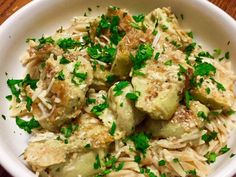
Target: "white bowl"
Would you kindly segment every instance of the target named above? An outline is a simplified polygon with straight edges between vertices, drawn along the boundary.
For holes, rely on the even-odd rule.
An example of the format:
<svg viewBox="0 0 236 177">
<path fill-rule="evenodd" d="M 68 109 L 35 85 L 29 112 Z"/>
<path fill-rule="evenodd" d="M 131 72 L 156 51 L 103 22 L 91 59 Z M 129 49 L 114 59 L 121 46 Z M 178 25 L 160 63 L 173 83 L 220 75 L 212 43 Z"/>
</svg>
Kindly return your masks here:
<svg viewBox="0 0 236 177">
<path fill-rule="evenodd" d="M 236 38 L 235 34 L 236 30 L 236 23 L 230 16 L 214 5 L 205 0 L 128 0 L 105 0 L 101 1 L 89 0 L 35 0 L 18 11 L 5 22 L 0 28 L 0 87 L 1 93 L 0 97 L 1 103 L 1 114 L 6 115 L 7 120 L 0 119 L 0 162 L 13 176 L 26 177 L 31 177 L 35 175 L 25 166 L 24 162 L 20 156 L 27 144 L 28 135 L 17 127 L 14 120 L 9 117 L 8 103 L 5 98 L 9 93 L 6 83 L 7 78 L 22 78 L 24 70 L 19 62 L 19 58 L 26 49 L 25 39 L 29 37 L 40 37 L 44 34 L 51 34 L 61 26 L 68 24 L 71 18 L 75 16 L 82 15 L 86 12 L 88 7 L 91 7 L 93 16 L 103 12 L 108 5 L 113 5 L 129 9 L 133 13 L 146 13 L 158 7 L 171 6 L 176 15 L 184 14 L 184 21 L 180 20 L 182 24 L 185 28 L 191 28 L 198 42 L 209 49 L 220 48 L 226 51 L 230 51 L 231 56 L 234 68 L 236 68 L 236 54 Z M 213 167 L 211 177 L 229 177 L 236 173 L 236 157 L 229 159 L 229 153 L 221 157 L 217 158 L 217 162 Z M 230 141 L 230 145 L 232 152 L 236 153 L 236 134 L 232 134 Z M 231 45 L 226 45 L 229 40 Z M 100 8 L 95 7 L 100 4 Z M 4 75 L 7 71 L 8 76 Z"/>
</svg>

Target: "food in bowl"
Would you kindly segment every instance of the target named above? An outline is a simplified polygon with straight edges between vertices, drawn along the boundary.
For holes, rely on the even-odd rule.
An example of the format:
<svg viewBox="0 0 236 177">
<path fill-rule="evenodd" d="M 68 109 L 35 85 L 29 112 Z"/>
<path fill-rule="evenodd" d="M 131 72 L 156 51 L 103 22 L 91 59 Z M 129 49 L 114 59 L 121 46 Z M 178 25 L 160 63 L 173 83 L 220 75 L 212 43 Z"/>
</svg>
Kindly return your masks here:
<svg viewBox="0 0 236 177">
<path fill-rule="evenodd" d="M 209 164 L 215 162 L 217 156 L 228 152 L 227 137 L 229 132 L 235 123 L 230 115 L 233 114 L 234 95 L 233 88 L 236 77 L 231 69 L 230 53 L 226 51 L 222 57 L 222 50 L 216 49 L 213 54 L 203 49 L 195 40 L 192 32 L 182 29 L 176 17 L 169 8 L 158 8 L 146 15 L 141 14 L 132 16 L 127 10 L 116 7 L 110 6 L 105 14 L 97 17 L 85 16 L 74 18 L 70 27 L 58 29 L 53 36 L 43 36 L 39 39 L 29 38 L 27 42 L 29 46 L 22 60 L 22 64 L 27 68 L 27 75 L 22 79 L 9 79 L 7 83 L 12 93 L 8 98 L 12 102 L 11 107 L 12 116 L 16 118 L 16 124 L 22 129 L 32 134 L 24 154 L 24 158 L 34 172 L 42 176 L 60 177 L 89 176 L 180 176 L 207 176 L 211 170 Z"/>
</svg>

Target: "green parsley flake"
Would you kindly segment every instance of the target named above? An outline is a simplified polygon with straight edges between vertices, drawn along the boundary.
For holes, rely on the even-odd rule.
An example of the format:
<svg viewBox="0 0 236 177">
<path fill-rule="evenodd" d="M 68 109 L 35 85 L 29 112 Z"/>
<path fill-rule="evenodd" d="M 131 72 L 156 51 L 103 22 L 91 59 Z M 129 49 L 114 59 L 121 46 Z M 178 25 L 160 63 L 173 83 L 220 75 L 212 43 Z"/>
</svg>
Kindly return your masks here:
<svg viewBox="0 0 236 177">
<path fill-rule="evenodd" d="M 137 101 L 138 98 L 140 93 L 138 92 L 133 92 L 131 93 L 132 92 L 126 94 L 126 98 L 128 98 L 128 99 L 133 101 Z"/>
<path fill-rule="evenodd" d="M 96 59 L 103 62 L 108 63 L 112 63 L 115 57 L 116 53 L 116 49 L 112 47 L 108 47 L 108 46 L 103 47 L 99 44 L 96 44 L 92 46 L 87 48 L 87 52 L 89 56 L 93 59 Z"/>
<path fill-rule="evenodd" d="M 58 74 L 57 72 L 56 79 L 61 80 L 65 80 L 65 76 L 63 70 L 61 70 Z"/>
<path fill-rule="evenodd" d="M 193 39 L 194 38 L 193 33 L 192 31 L 188 32 L 187 31 L 187 35 L 191 38 Z"/>
<path fill-rule="evenodd" d="M 110 84 L 112 84 L 117 78 L 117 76 L 115 75 L 108 75 L 106 79 L 106 82 Z"/>
<path fill-rule="evenodd" d="M 57 45 L 65 51 L 69 49 L 74 49 L 76 47 L 81 45 L 80 42 L 77 41 L 71 38 L 62 38 L 64 39 L 60 39 L 57 41 Z"/>
<path fill-rule="evenodd" d="M 106 102 L 103 103 L 95 106 L 94 106 L 91 111 L 94 115 L 99 116 L 102 114 L 105 109 L 109 107 L 108 103 Z"/>
<path fill-rule="evenodd" d="M 235 155 L 233 152 L 230 156 L 230 158 L 234 157 Z"/>
<path fill-rule="evenodd" d="M 215 57 L 219 57 L 221 55 L 222 51 L 222 50 L 217 48 L 217 49 L 212 50 L 214 51 L 213 56 Z"/>
<path fill-rule="evenodd" d="M 207 143 L 208 143 L 213 140 L 216 139 L 217 135 L 217 132 L 213 131 L 212 132 L 203 134 L 201 139 L 205 141 Z"/>
<path fill-rule="evenodd" d="M 101 168 L 101 164 L 100 160 L 99 155 L 97 155 L 95 161 L 95 163 L 93 165 L 94 169 L 98 169 Z"/>
<path fill-rule="evenodd" d="M 202 51 L 199 53 L 198 54 L 199 57 L 203 57 L 212 58 L 213 59 L 214 58 L 209 52 L 205 51 Z"/>
<path fill-rule="evenodd" d="M 171 44 L 177 48 L 177 49 L 181 48 L 181 45 L 179 44 L 175 41 L 171 41 Z"/>
<path fill-rule="evenodd" d="M 226 52 L 224 57 L 228 60 L 229 58 L 230 60 L 230 55 L 229 51 L 227 52 Z"/>
<path fill-rule="evenodd" d="M 89 144 L 87 144 L 83 147 L 86 148 L 90 148 L 92 146 Z"/>
<path fill-rule="evenodd" d="M 96 99 L 92 98 L 87 98 L 86 102 L 87 104 L 87 105 L 96 103 Z"/>
<path fill-rule="evenodd" d="M 31 111 L 31 107 L 33 102 L 31 98 L 27 96 L 26 97 L 26 109 L 29 111 Z"/>
<path fill-rule="evenodd" d="M 157 52 L 155 55 L 154 59 L 157 60 L 158 60 L 159 56 L 160 56 L 160 52 Z"/>
<path fill-rule="evenodd" d="M 129 85 L 129 82 L 127 81 L 121 81 L 117 83 L 113 89 L 114 93 L 115 92 L 114 96 L 118 96 L 122 94 L 123 93 L 122 89 L 123 89 Z"/>
<path fill-rule="evenodd" d="M 209 164 L 212 163 L 214 163 L 216 160 L 217 154 L 215 152 L 211 152 L 206 155 L 207 161 Z"/>
<path fill-rule="evenodd" d="M 138 134 L 136 134 L 130 137 L 130 139 L 134 142 L 136 150 L 137 150 L 143 153 L 144 154 L 145 154 L 147 149 L 149 146 L 149 137 L 145 134 L 142 132 Z"/>
<path fill-rule="evenodd" d="M 165 166 L 166 162 L 165 160 L 160 160 L 158 163 L 159 166 Z"/>
<path fill-rule="evenodd" d="M 196 43 L 192 43 L 190 44 L 186 47 L 184 51 L 188 58 L 189 55 L 190 56 L 194 49 L 195 49 Z"/>
<path fill-rule="evenodd" d="M 207 76 L 211 74 L 211 73 L 214 74 L 216 73 L 216 69 L 212 64 L 204 62 L 205 63 L 201 63 L 196 66 L 195 67 L 194 75 L 197 76 Z"/>
<path fill-rule="evenodd" d="M 204 120 L 208 120 L 208 118 L 204 112 L 203 111 L 199 111 L 197 114 L 197 116 L 203 119 Z"/>
<path fill-rule="evenodd" d="M 143 14 L 140 14 L 136 16 L 132 16 L 135 21 L 135 22 L 140 23 L 138 22 L 143 22 L 145 17 Z"/>
<path fill-rule="evenodd" d="M 113 121 L 112 126 L 109 132 L 110 134 L 110 135 L 114 136 L 116 129 L 116 123 L 114 122 Z"/>
<path fill-rule="evenodd" d="M 174 158 L 173 161 L 175 163 L 179 163 L 179 159 L 178 158 Z"/>
<path fill-rule="evenodd" d="M 229 116 L 233 115 L 233 113 L 234 115 L 236 111 L 235 111 L 231 109 L 227 111 L 226 110 L 226 115 Z"/>
<path fill-rule="evenodd" d="M 188 74 L 187 73 L 187 71 L 181 64 L 177 65 L 179 66 L 179 72 L 176 74 L 178 75 L 178 79 L 181 80 L 181 76 Z"/>
<path fill-rule="evenodd" d="M 215 80 L 215 79 L 211 77 L 210 79 L 214 82 L 213 83 L 217 84 L 216 85 L 218 90 L 221 91 L 226 91 L 225 87 L 220 83 Z"/>
<path fill-rule="evenodd" d="M 12 95 L 7 95 L 5 98 L 9 101 L 13 100 L 12 99 Z"/>
<path fill-rule="evenodd" d="M 62 132 L 60 133 L 63 133 L 65 137 L 65 138 L 69 138 L 72 134 L 73 132 L 78 130 L 78 125 L 76 125 L 70 124 L 70 125 L 66 127 L 62 127 L 60 131 Z"/>
<path fill-rule="evenodd" d="M 172 66 L 173 63 L 172 60 L 169 60 L 163 63 L 168 66 Z"/>
<path fill-rule="evenodd" d="M 221 148 L 219 152 L 220 154 L 224 154 L 228 152 L 228 151 L 231 149 L 226 146 L 228 145 L 225 145 L 225 146 Z"/>
<path fill-rule="evenodd" d="M 135 58 L 132 54 L 130 57 L 131 60 L 133 64 L 133 69 L 136 70 L 143 68 L 145 65 L 145 61 L 151 58 L 153 54 L 154 49 L 152 48 L 150 44 L 141 44 L 139 45 Z"/>
<path fill-rule="evenodd" d="M 211 91 L 209 87 L 208 86 L 205 90 L 207 94 L 210 94 L 210 90 Z"/>
<path fill-rule="evenodd" d="M 190 107 L 190 100 L 192 100 L 192 96 L 191 96 L 189 91 L 185 91 L 185 101 L 187 109 L 191 108 Z"/>
<path fill-rule="evenodd" d="M 18 126 L 20 128 L 24 130 L 30 134 L 32 131 L 32 129 L 39 128 L 40 126 L 39 122 L 38 121 L 34 119 L 34 117 L 28 121 L 26 121 L 22 119 L 20 119 L 17 115 L 16 119 L 16 123 Z"/>
<path fill-rule="evenodd" d="M 160 26 L 161 28 L 164 32 L 168 30 L 168 26 L 167 26 L 163 24 L 163 25 Z"/>
<path fill-rule="evenodd" d="M 70 60 L 69 60 L 64 57 L 63 56 L 60 60 L 60 64 L 66 64 L 70 63 Z"/>
<path fill-rule="evenodd" d="M 186 171 L 186 173 L 194 177 L 197 177 L 197 174 L 196 169 L 192 169 L 194 170 L 190 170 Z"/>
<path fill-rule="evenodd" d="M 140 163 L 141 161 L 141 156 L 140 155 L 136 155 L 134 158 L 134 160 L 136 163 Z"/>
<path fill-rule="evenodd" d="M 6 120 L 6 116 L 2 114 L 1 116 L 3 120 Z"/>
</svg>

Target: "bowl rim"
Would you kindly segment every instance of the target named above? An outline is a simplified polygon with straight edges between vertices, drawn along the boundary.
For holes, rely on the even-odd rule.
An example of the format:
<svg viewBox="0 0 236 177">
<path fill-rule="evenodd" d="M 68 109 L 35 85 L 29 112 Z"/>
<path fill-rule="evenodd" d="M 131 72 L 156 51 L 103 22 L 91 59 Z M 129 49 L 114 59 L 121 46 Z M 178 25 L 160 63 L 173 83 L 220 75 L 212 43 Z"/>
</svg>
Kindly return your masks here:
<svg viewBox="0 0 236 177">
<path fill-rule="evenodd" d="M 2 140 L 0 140 L 0 165 L 6 170 L 13 176 L 31 177 L 34 176 L 32 172 L 28 170 L 28 171 L 22 168 L 23 163 L 14 160 L 9 153 L 5 153 L 5 149 L 4 144 Z M 27 14 L 29 11 L 35 7 L 37 7 L 37 8 L 47 2 L 45 1 L 47 0 L 33 0 L 19 9 L 13 14 L 4 21 L 0 26 L 0 36 L 2 36 L 7 29 L 17 22 L 17 19 L 23 15 Z M 195 3 L 199 3 L 198 4 L 202 9 L 202 7 L 206 8 L 210 10 L 214 13 L 219 14 L 222 18 L 224 20 L 229 24 L 234 27 L 234 30 L 236 30 L 236 24 L 234 19 L 228 14 L 220 8 L 207 0 L 196 0 Z M 231 163 L 220 172 L 221 175 L 226 176 L 231 176 L 235 174 L 236 172 L 236 168 L 233 168 L 233 164 L 235 164 L 236 162 L 236 158 L 235 158 L 233 159 L 232 159 Z"/>
</svg>

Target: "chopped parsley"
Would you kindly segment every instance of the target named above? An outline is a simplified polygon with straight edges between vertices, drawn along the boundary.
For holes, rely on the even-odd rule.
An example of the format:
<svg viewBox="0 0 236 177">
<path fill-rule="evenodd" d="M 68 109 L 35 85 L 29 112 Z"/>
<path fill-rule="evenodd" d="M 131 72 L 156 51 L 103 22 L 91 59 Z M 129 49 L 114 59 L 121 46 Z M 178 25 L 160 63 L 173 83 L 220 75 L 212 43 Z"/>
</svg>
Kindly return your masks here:
<svg viewBox="0 0 236 177">
<path fill-rule="evenodd" d="M 208 86 L 205 90 L 207 94 L 210 94 L 211 91 L 209 87 Z"/>
<path fill-rule="evenodd" d="M 94 169 L 98 169 L 101 168 L 101 164 L 100 159 L 98 154 L 95 159 L 95 163 L 93 165 Z"/>
<path fill-rule="evenodd" d="M 64 57 L 63 56 L 60 60 L 60 64 L 66 64 L 70 63 L 70 60 L 69 60 Z"/>
<path fill-rule="evenodd" d="M 202 111 L 199 111 L 197 114 L 197 116 L 203 119 L 204 120 L 208 120 L 208 119 L 207 115 Z"/>
<path fill-rule="evenodd" d="M 211 77 L 210 79 L 214 82 L 212 83 L 215 83 L 217 87 L 217 89 L 222 91 L 226 91 L 225 87 L 220 83 L 215 80 L 215 79 Z"/>
<path fill-rule="evenodd" d="M 224 56 L 227 60 L 230 59 L 230 55 L 229 51 L 227 51 Z"/>
<path fill-rule="evenodd" d="M 35 48 L 38 50 L 42 48 L 45 44 L 53 44 L 56 42 L 52 39 L 51 35 L 50 37 L 46 37 L 46 39 L 43 35 L 39 40 L 38 38 L 39 45 Z"/>
<path fill-rule="evenodd" d="M 208 164 L 213 163 L 216 161 L 217 154 L 215 152 L 211 152 L 206 155 L 207 161 L 207 163 L 210 163 Z"/>
<path fill-rule="evenodd" d="M 22 82 L 22 80 L 20 80 L 8 79 L 7 82 L 7 84 L 10 89 L 12 93 L 12 96 L 13 94 L 16 98 L 19 103 L 20 101 L 20 97 L 19 99 L 20 93 L 21 91 L 19 87 Z"/>
<path fill-rule="evenodd" d="M 140 92 L 131 92 L 126 94 L 126 98 L 128 98 L 128 99 L 133 101 L 137 101 L 138 98 L 140 94 Z"/>
<path fill-rule="evenodd" d="M 122 94 L 123 93 L 122 89 L 123 89 L 129 85 L 129 82 L 127 81 L 121 81 L 117 83 L 113 89 L 114 93 L 115 92 L 114 96 L 118 96 Z"/>
<path fill-rule="evenodd" d="M 105 109 L 109 107 L 108 103 L 105 101 L 104 103 L 94 106 L 91 111 L 94 115 L 99 116 L 102 114 Z"/>
<path fill-rule="evenodd" d="M 160 52 L 157 52 L 154 57 L 155 60 L 158 60 L 160 55 Z"/>
<path fill-rule="evenodd" d="M 77 41 L 71 38 L 61 38 L 63 39 L 59 39 L 57 42 L 57 45 L 65 51 L 69 49 L 74 49 L 76 47 L 81 45 L 80 42 Z"/>
<path fill-rule="evenodd" d="M 176 42 L 178 41 L 173 40 L 172 42 L 171 40 L 171 44 L 177 48 L 178 49 L 182 46 Z"/>
<path fill-rule="evenodd" d="M 198 54 L 199 57 L 203 57 L 212 58 L 213 59 L 214 58 L 209 52 L 205 51 L 202 51 L 199 53 Z"/>
<path fill-rule="evenodd" d="M 13 100 L 12 99 L 12 95 L 7 95 L 5 98 L 9 101 Z"/>
<path fill-rule="evenodd" d="M 165 166 L 166 162 L 165 160 L 160 160 L 158 163 L 159 166 Z"/>
<path fill-rule="evenodd" d="M 91 146 L 91 144 L 87 144 L 83 147 L 86 148 L 90 148 Z"/>
<path fill-rule="evenodd" d="M 179 66 L 179 72 L 177 73 L 178 77 L 178 80 L 181 80 L 181 76 L 185 75 L 186 73 L 187 75 L 187 71 L 181 64 L 177 65 Z"/>
<path fill-rule="evenodd" d="M 217 49 L 212 50 L 214 51 L 213 56 L 216 57 L 220 56 L 222 52 L 222 50 L 217 48 Z"/>
<path fill-rule="evenodd" d="M 135 22 L 140 23 L 138 22 L 143 22 L 145 17 L 144 14 L 140 14 L 136 16 L 132 16 L 135 21 Z"/>
<path fill-rule="evenodd" d="M 143 68 L 145 65 L 145 61 L 151 58 L 153 54 L 154 49 L 152 48 L 150 44 L 140 44 L 139 46 L 136 54 L 135 57 L 132 55 L 130 55 L 130 58 L 133 64 L 133 69 L 136 70 Z"/>
<path fill-rule="evenodd" d="M 1 116 L 3 120 L 6 120 L 6 116 L 2 114 Z"/>
<path fill-rule="evenodd" d="M 65 80 L 65 76 L 63 70 L 61 70 L 61 71 L 57 73 L 56 78 L 56 79 L 61 80 Z"/>
<path fill-rule="evenodd" d="M 184 15 L 182 14 L 180 14 L 181 19 L 183 20 L 184 19 Z"/>
<path fill-rule="evenodd" d="M 233 153 L 231 153 L 230 158 L 234 157 L 236 155 Z"/>
<path fill-rule="evenodd" d="M 94 44 L 96 45 L 92 45 L 92 46 L 87 48 L 87 52 L 89 56 L 93 59 L 96 59 L 103 62 L 108 63 L 112 63 L 115 57 L 116 53 L 116 49 L 112 47 L 107 46 L 103 47 L 99 44 Z"/>
<path fill-rule="evenodd" d="M 213 140 L 216 139 L 217 136 L 217 132 L 213 131 L 212 132 L 203 134 L 201 139 L 207 143 L 208 143 Z"/>
<path fill-rule="evenodd" d="M 16 117 L 16 123 L 18 126 L 20 128 L 24 130 L 30 134 L 32 131 L 32 129 L 39 128 L 40 126 L 39 122 L 38 121 L 34 119 L 34 117 L 29 120 L 30 121 L 26 121 L 22 119 L 21 119 L 18 117 Z"/>
<path fill-rule="evenodd" d="M 136 163 L 140 163 L 141 161 L 141 156 L 140 155 L 136 155 L 134 158 L 134 160 Z"/>
<path fill-rule="evenodd" d="M 231 149 L 226 146 L 228 145 L 225 145 L 225 146 L 221 148 L 219 152 L 220 154 L 224 154 L 228 152 L 228 151 Z"/>
<path fill-rule="evenodd" d="M 167 26 L 163 24 L 163 25 L 160 26 L 161 28 L 164 32 L 168 30 L 168 26 Z"/>
<path fill-rule="evenodd" d="M 117 78 L 117 76 L 115 75 L 108 75 L 106 78 L 106 82 L 110 84 L 112 84 Z"/>
<path fill-rule="evenodd" d="M 72 81 L 74 84 L 79 85 L 82 81 L 86 80 L 87 76 L 87 72 L 85 73 L 78 72 L 78 70 L 80 66 L 81 63 L 80 62 L 76 62 L 74 66 L 73 74 Z"/>
<path fill-rule="evenodd" d="M 78 125 L 75 125 L 71 124 L 66 127 L 62 127 L 60 130 L 62 134 L 63 133 L 65 137 L 65 138 L 69 138 L 72 134 L 73 132 L 78 130 Z"/>
<path fill-rule="evenodd" d="M 175 163 L 179 163 L 179 159 L 178 158 L 174 158 L 173 161 Z"/>
<path fill-rule="evenodd" d="M 184 51 L 187 56 L 188 57 L 189 57 L 195 48 L 196 44 L 197 43 L 192 43 L 190 44 L 186 47 Z"/>
<path fill-rule="evenodd" d="M 197 174 L 196 169 L 192 169 L 194 170 L 190 170 L 186 171 L 186 173 L 194 177 L 197 177 Z"/>
<path fill-rule="evenodd" d="M 212 64 L 204 62 L 205 63 L 201 63 L 196 66 L 195 67 L 194 75 L 197 76 L 209 76 L 211 73 L 214 74 L 216 73 L 216 69 Z"/>
<path fill-rule="evenodd" d="M 136 150 L 140 151 L 141 153 L 145 154 L 147 149 L 149 146 L 149 138 L 145 133 L 141 132 L 142 133 L 136 134 L 130 137 L 130 138 L 134 143 Z"/>
<path fill-rule="evenodd" d="M 31 89 L 35 90 L 37 88 L 37 84 L 38 80 L 32 79 L 31 78 L 29 74 L 28 73 L 22 82 L 22 85 L 29 85 Z"/>
<path fill-rule="evenodd" d="M 189 91 L 185 91 L 185 101 L 187 109 L 191 108 L 190 107 L 190 100 L 192 100 L 192 96 L 191 96 Z"/>
<path fill-rule="evenodd" d="M 169 60 L 163 63 L 168 66 L 172 66 L 173 63 L 172 60 Z"/>
<path fill-rule="evenodd" d="M 227 116 L 231 116 L 231 115 L 235 114 L 235 111 L 231 109 L 227 111 L 226 110 L 226 114 Z"/>
<path fill-rule="evenodd" d="M 112 126 L 109 132 L 110 134 L 110 135 L 114 136 L 116 129 L 116 123 L 114 122 L 113 121 Z"/>
<path fill-rule="evenodd" d="M 31 111 L 31 106 L 33 102 L 31 98 L 27 96 L 26 97 L 26 109 L 29 111 Z"/>
<path fill-rule="evenodd" d="M 89 104 L 93 104 L 96 103 L 96 99 L 92 98 L 87 98 L 86 102 L 89 106 Z"/>
<path fill-rule="evenodd" d="M 194 38 L 193 33 L 192 31 L 188 32 L 187 31 L 187 35 L 191 38 Z"/>
</svg>

